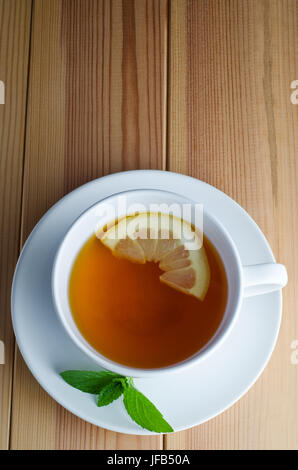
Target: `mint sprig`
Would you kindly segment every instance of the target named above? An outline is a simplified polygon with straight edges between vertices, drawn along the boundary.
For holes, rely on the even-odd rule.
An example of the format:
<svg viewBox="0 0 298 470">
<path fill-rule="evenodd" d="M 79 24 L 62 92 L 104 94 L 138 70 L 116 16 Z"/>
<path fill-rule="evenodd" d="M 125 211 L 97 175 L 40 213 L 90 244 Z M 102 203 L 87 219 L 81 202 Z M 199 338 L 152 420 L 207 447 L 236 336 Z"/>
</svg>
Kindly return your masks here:
<svg viewBox="0 0 298 470">
<path fill-rule="evenodd" d="M 124 393 L 124 405 L 128 413 L 133 420 L 142 427 L 151 431 L 156 432 L 164 433 L 169 432 L 173 432 L 173 428 L 166 422 L 162 415 L 152 402 L 132 385 L 131 384 L 125 388 Z"/>
<path fill-rule="evenodd" d="M 131 418 L 141 427 L 150 431 L 160 433 L 173 432 L 173 428 L 169 425 L 160 412 L 148 398 L 135 388 L 132 378 L 119 375 L 112 372 L 106 371 L 95 372 L 91 371 L 70 370 L 60 373 L 61 377 L 70 385 L 84 392 L 98 395 L 96 404 L 100 407 L 108 405 L 123 395 L 123 400 L 126 410 Z"/>
<path fill-rule="evenodd" d="M 73 387 L 78 389 L 83 392 L 94 394 L 98 394 L 102 388 L 112 382 L 116 378 L 121 376 L 108 371 L 102 371 L 98 372 L 77 370 L 67 370 L 60 374 L 67 383 Z"/>
<path fill-rule="evenodd" d="M 116 400 L 123 394 L 124 388 L 123 383 L 120 381 L 112 380 L 112 382 L 102 388 L 98 395 L 97 405 L 100 407 L 109 405 L 111 403 Z"/>
</svg>

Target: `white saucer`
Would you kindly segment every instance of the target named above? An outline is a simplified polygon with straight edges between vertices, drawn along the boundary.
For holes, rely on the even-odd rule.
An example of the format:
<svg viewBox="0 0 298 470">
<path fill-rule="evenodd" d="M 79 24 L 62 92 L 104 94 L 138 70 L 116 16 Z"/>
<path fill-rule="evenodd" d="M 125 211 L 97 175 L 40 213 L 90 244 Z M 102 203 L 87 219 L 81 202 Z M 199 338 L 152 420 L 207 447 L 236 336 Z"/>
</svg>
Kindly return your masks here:
<svg viewBox="0 0 298 470">
<path fill-rule="evenodd" d="M 213 187 L 193 178 L 171 172 L 145 170 L 119 173 L 101 178 L 84 185 L 66 196 L 48 211 L 33 230 L 24 247 L 16 268 L 12 293 L 12 313 L 14 330 L 21 353 L 32 373 L 43 388 L 61 405 L 84 420 L 110 430 L 132 434 L 152 434 L 137 426 L 128 416 L 120 399 L 107 407 L 97 408 L 95 398 L 70 387 L 60 377 L 58 373 L 66 369 L 79 369 L 98 370 L 94 363 L 73 344 L 62 328 L 54 310 L 51 295 L 51 272 L 53 259 L 60 241 L 70 225 L 86 208 L 108 195 L 129 189 L 154 188 L 177 192 L 201 203 L 218 218 L 230 233 L 239 250 L 243 264 L 253 264 L 275 261 L 269 245 L 259 228 L 246 212 L 228 196 Z M 282 299 L 281 290 L 273 293 L 245 299 L 240 317 L 227 340 L 202 363 L 184 372 L 155 379 L 135 379 L 136 386 L 153 401 L 176 431 L 182 430 L 204 422 L 224 411 L 245 394 L 258 378 L 268 362 L 276 342 L 281 321 Z"/>
</svg>

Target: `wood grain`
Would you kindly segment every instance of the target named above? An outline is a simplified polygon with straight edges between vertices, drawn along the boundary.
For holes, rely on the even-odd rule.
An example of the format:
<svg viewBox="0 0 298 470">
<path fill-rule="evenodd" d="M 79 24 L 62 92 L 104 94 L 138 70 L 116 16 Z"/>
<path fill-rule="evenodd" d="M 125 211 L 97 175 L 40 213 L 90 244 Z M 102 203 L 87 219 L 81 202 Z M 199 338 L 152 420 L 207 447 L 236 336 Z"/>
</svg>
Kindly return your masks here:
<svg viewBox="0 0 298 470">
<path fill-rule="evenodd" d="M 214 185 L 234 198 L 252 215 L 266 235 L 278 260 L 287 266 L 290 281 L 284 292 L 284 317 L 277 347 L 269 364 L 262 376 L 248 394 L 229 410 L 211 421 L 191 430 L 166 437 L 166 448 L 174 449 L 298 449 L 297 425 L 298 419 L 298 367 L 291 363 L 291 342 L 298 338 L 297 309 L 297 192 L 298 107 L 290 102 L 290 83 L 298 77 L 297 45 L 298 33 L 298 2 L 294 0 L 196 0 L 171 0 L 169 89 L 168 158 L 169 169 L 184 172 Z"/>
<path fill-rule="evenodd" d="M 14 268 L 16 263 L 19 250 L 21 199 L 23 165 L 25 117 L 30 28 L 31 0 L 0 0 L 0 79 L 5 85 L 5 104 L 0 104 L 0 225 L 1 229 L 0 238 L 0 339 L 5 345 L 5 365 L 0 365 L 0 449 L 8 449 L 9 433 L 14 342 L 10 317 L 10 290 Z"/>
<path fill-rule="evenodd" d="M 5 340 L 6 364 L 0 367 L 0 448 L 22 449 L 161 449 L 163 445 L 168 449 L 298 449 L 298 366 L 291 363 L 291 343 L 298 338 L 297 305 L 297 198 L 298 106 L 290 103 L 291 82 L 298 79 L 297 35 L 298 0 L 169 0 L 128 0 L 0 0 L 0 79 L 6 84 L 6 104 L 0 106 L 0 193 L 1 197 L 0 278 L 0 340 Z M 139 438 L 106 431 L 79 420 L 55 403 L 39 386 L 16 351 L 12 399 L 13 340 L 9 314 L 9 288 L 19 248 L 43 213 L 64 194 L 81 184 L 99 176 L 121 170 L 135 168 L 160 168 L 189 174 L 215 185 L 237 200 L 254 218 L 266 235 L 278 260 L 287 266 L 290 281 L 284 292 L 283 321 L 277 346 L 269 364 L 255 386 L 235 406 L 211 421 L 191 430 L 164 437 Z M 11 430 L 9 429 L 11 400 L 12 404 Z"/>
<path fill-rule="evenodd" d="M 166 119 L 167 2 L 155 0 L 98 0 L 39 0 L 34 2 L 32 33 L 25 162 L 22 221 L 22 238 L 23 242 L 41 215 L 64 194 L 78 185 L 107 173 L 130 168 L 165 168 Z M 11 448 L 16 449 L 113 449 L 162 448 L 162 438 L 158 436 L 140 438 L 108 432 L 79 420 L 56 404 L 39 386 L 31 375 L 18 353 L 15 367 L 11 437 Z"/>
</svg>

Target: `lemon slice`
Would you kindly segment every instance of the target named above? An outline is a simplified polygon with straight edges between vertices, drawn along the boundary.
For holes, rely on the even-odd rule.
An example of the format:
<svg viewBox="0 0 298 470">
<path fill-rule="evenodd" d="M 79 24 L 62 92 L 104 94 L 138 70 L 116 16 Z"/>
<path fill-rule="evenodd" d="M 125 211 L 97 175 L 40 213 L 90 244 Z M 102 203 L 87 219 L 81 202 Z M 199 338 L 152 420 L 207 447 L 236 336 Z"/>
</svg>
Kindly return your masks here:
<svg viewBox="0 0 298 470">
<path fill-rule="evenodd" d="M 159 280 L 175 289 L 203 300 L 207 292 L 210 281 L 210 270 L 206 253 L 202 243 L 202 238 L 200 233 L 194 230 L 191 224 L 177 217 L 166 214 L 148 212 L 121 219 L 105 232 L 98 230 L 97 235 L 103 244 L 111 250 L 114 255 L 139 263 L 145 263 L 150 260 L 159 264 L 159 268 L 164 271 Z"/>
</svg>

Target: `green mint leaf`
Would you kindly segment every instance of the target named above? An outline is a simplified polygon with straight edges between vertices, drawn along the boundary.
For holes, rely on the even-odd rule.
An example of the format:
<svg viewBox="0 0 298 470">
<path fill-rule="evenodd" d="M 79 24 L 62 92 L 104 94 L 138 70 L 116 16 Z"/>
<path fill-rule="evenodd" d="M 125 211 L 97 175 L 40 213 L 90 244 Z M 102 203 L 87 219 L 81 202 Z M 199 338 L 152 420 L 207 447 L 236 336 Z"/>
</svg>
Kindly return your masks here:
<svg viewBox="0 0 298 470">
<path fill-rule="evenodd" d="M 140 392 L 131 385 L 131 386 L 124 388 L 124 404 L 127 411 L 131 418 L 139 425 L 147 430 L 159 433 L 173 432 L 173 428 L 166 422 L 162 415 L 151 401 L 147 398 Z"/>
<path fill-rule="evenodd" d="M 133 379 L 130 377 L 119 377 L 114 379 L 114 382 L 118 381 L 119 383 L 120 381 L 123 387 L 123 389 L 132 385 L 133 387 Z"/>
<path fill-rule="evenodd" d="M 119 398 L 122 394 L 124 390 L 124 387 L 122 382 L 116 379 L 111 382 L 102 388 L 98 396 L 98 400 L 97 404 L 99 408 L 100 407 L 108 405 Z"/>
<path fill-rule="evenodd" d="M 121 378 L 122 376 L 113 373 L 108 371 L 103 371 L 95 372 L 91 371 L 75 370 L 69 370 L 61 373 L 61 377 L 71 386 L 80 390 L 84 392 L 94 394 L 98 394 L 101 390 L 104 387 L 110 383 L 116 378 Z"/>
</svg>

